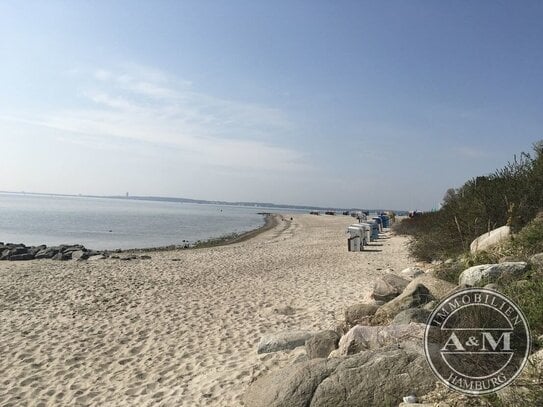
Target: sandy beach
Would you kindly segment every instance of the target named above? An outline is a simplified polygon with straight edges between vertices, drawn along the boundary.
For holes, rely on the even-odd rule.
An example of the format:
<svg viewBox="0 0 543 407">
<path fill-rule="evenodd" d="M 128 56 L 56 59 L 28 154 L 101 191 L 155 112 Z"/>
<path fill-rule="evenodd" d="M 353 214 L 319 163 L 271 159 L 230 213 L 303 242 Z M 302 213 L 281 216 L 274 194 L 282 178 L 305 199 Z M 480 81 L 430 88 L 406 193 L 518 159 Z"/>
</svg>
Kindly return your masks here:
<svg viewBox="0 0 543 407">
<path fill-rule="evenodd" d="M 0 262 L 0 406 L 100 405 L 105 406 L 238 406 L 249 382 L 265 370 L 291 363 L 305 352 L 302 347 L 289 352 L 259 355 L 255 352 L 262 334 L 301 329 L 312 330 L 333 329 L 342 318 L 345 307 L 367 299 L 374 280 L 388 268 L 396 272 L 415 264 L 408 258 L 405 238 L 386 235 L 363 253 L 347 253 L 345 227 L 354 221 L 351 217 L 298 215 L 290 222 L 290 214 L 272 228 L 246 241 L 225 246 L 189 250 L 150 252 L 151 259 L 125 261 L 114 259 L 81 262 L 41 260 L 25 262 Z M 281 312 L 285 305 L 294 308 L 292 316 Z"/>
</svg>

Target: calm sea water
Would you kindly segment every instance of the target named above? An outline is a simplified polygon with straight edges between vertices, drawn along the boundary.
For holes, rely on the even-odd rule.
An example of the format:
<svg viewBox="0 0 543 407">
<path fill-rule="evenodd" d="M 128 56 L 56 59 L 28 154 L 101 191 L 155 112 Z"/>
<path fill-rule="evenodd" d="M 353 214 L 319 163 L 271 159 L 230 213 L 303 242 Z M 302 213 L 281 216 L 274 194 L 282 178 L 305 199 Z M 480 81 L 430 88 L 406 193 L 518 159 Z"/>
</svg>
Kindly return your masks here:
<svg viewBox="0 0 543 407">
<path fill-rule="evenodd" d="M 44 244 L 51 245 L 80 243 L 91 249 L 144 248 L 180 244 L 185 240 L 192 242 L 235 232 L 244 232 L 263 225 L 263 217 L 257 214 L 262 208 L 181 203 L 98 198 L 45 196 L 0 193 L 0 241 L 33 245 Z"/>
</svg>

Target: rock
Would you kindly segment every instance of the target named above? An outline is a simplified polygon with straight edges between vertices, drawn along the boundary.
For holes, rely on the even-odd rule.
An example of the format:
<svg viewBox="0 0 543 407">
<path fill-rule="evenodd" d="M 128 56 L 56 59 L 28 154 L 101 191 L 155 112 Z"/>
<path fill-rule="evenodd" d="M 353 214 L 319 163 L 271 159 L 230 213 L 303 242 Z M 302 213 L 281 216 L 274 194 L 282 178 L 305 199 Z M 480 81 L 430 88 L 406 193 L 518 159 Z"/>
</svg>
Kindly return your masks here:
<svg viewBox="0 0 543 407">
<path fill-rule="evenodd" d="M 540 377 L 543 373 L 543 349 L 540 349 L 529 356 L 528 362 L 525 368 L 527 375 Z"/>
<path fill-rule="evenodd" d="M 409 283 L 409 281 L 401 277 L 394 274 L 385 274 L 376 281 L 374 285 L 373 291 L 371 295 L 372 298 L 378 301 L 389 301 L 401 294 L 406 287 Z"/>
<path fill-rule="evenodd" d="M 103 255 L 101 254 L 97 254 L 95 255 L 89 256 L 87 260 L 90 261 L 103 260 L 107 258 Z"/>
<path fill-rule="evenodd" d="M 539 253 L 532 256 L 531 256 L 529 260 L 532 265 L 538 268 L 543 268 L 543 253 Z"/>
<path fill-rule="evenodd" d="M 314 333 L 307 331 L 289 331 L 276 334 L 263 336 L 258 345 L 257 353 L 267 353 L 285 350 L 290 350 L 300 346 L 304 346 L 306 341 L 314 335 Z"/>
<path fill-rule="evenodd" d="M 446 386 L 440 381 L 436 381 L 436 385 L 434 390 L 420 397 L 420 403 L 427 403 L 432 406 L 437 407 L 493 407 L 495 404 L 488 401 L 481 397 L 475 397 L 471 395 L 463 394 Z M 421 405 L 425 406 L 428 404 L 423 404 Z"/>
<path fill-rule="evenodd" d="M 497 392 L 497 395 L 501 405 L 506 406 L 543 406 L 543 395 L 541 390 L 534 391 L 529 388 L 534 387 L 532 383 L 531 387 L 520 385 L 522 384 L 515 383 L 515 385 L 506 387 Z"/>
<path fill-rule="evenodd" d="M 31 247 L 29 250 L 30 253 L 34 256 L 39 252 L 42 250 L 46 249 L 46 245 L 41 245 L 39 246 Z"/>
<path fill-rule="evenodd" d="M 68 253 L 73 252 L 81 250 L 86 251 L 85 247 L 81 245 L 60 245 L 59 247 L 59 251 L 61 251 L 63 253 Z"/>
<path fill-rule="evenodd" d="M 83 261 L 87 259 L 88 257 L 88 253 L 81 250 L 79 250 L 71 252 L 71 259 L 74 260 L 79 261 Z"/>
<path fill-rule="evenodd" d="M 441 279 L 428 274 L 424 274 L 414 279 L 406 289 L 411 287 L 417 284 L 423 284 L 429 291 L 432 296 L 436 299 L 441 299 L 445 297 L 452 291 L 455 289 L 455 285 L 451 283 Z"/>
<path fill-rule="evenodd" d="M 251 384 L 243 399 L 247 407 L 281 407 L 304 406 L 318 407 L 339 406 L 391 406 L 398 405 L 406 394 L 424 394 L 434 388 L 435 378 L 428 366 L 421 347 L 409 344 L 400 348 L 396 346 L 362 352 L 353 356 L 327 359 L 316 359 L 283 368 L 260 377 Z"/>
<path fill-rule="evenodd" d="M 358 325 L 354 327 L 345 335 L 340 339 L 339 346 L 339 354 L 343 356 L 355 354 L 365 350 L 381 348 L 390 345 L 411 341 L 422 341 L 426 327 L 425 324 L 415 323 L 405 325 L 375 326 L 366 326 Z"/>
<path fill-rule="evenodd" d="M 54 260 L 64 261 L 72 259 L 71 258 L 71 252 L 67 253 L 64 253 L 60 251 L 56 253 L 52 258 Z"/>
<path fill-rule="evenodd" d="M 410 267 L 405 269 L 400 272 L 401 276 L 405 278 L 405 279 L 412 280 L 417 277 L 424 274 L 424 270 L 421 269 L 417 267 Z"/>
<path fill-rule="evenodd" d="M 116 257 L 123 261 L 129 261 L 133 260 L 138 259 L 138 256 L 134 255 L 129 255 L 121 257 Z M 113 259 L 116 256 L 112 256 Z"/>
<path fill-rule="evenodd" d="M 349 306 L 345 311 L 345 322 L 349 328 L 355 325 L 360 324 L 369 324 L 371 318 L 375 313 L 379 307 L 379 306 L 371 304 L 362 303 Z"/>
<path fill-rule="evenodd" d="M 151 259 L 151 256 L 147 255 L 142 255 L 141 254 L 140 259 L 144 260 L 148 260 Z"/>
<path fill-rule="evenodd" d="M 427 310 L 431 312 L 434 310 L 437 305 L 438 305 L 439 301 L 435 300 L 433 300 L 429 302 L 428 303 L 423 305 L 422 308 L 423 309 Z"/>
<path fill-rule="evenodd" d="M 310 359 L 321 358 L 327 358 L 331 352 L 338 348 L 340 337 L 338 333 L 332 330 L 325 330 L 317 333 L 305 341 L 305 346 L 307 355 Z"/>
<path fill-rule="evenodd" d="M 395 317 L 401 311 L 421 306 L 433 300 L 434 298 L 426 286 L 417 282 L 416 278 L 404 291 L 401 295 L 395 298 L 378 309 L 375 314 L 373 319 L 373 323 L 384 323 Z"/>
<path fill-rule="evenodd" d="M 509 238 L 511 231 L 509 226 L 502 226 L 487 233 L 483 234 L 475 239 L 470 245 L 470 252 L 473 253 L 486 250 L 495 245 Z"/>
<path fill-rule="evenodd" d="M 492 264 L 486 264 L 474 266 L 467 269 L 462 272 L 459 277 L 459 283 L 460 285 L 464 284 L 470 286 L 474 286 L 483 282 L 483 281 L 487 283 L 494 282 L 502 276 L 518 277 L 523 274 L 527 267 L 527 262 L 504 262 L 506 263 Z"/>
<path fill-rule="evenodd" d="M 431 312 L 432 311 L 422 308 L 413 308 L 402 311 L 395 316 L 392 322 L 393 325 L 401 325 L 408 324 L 412 322 L 419 323 L 426 323 Z"/>
<path fill-rule="evenodd" d="M 20 255 L 28 253 L 28 248 L 24 246 L 16 246 L 18 247 L 11 248 L 9 251 L 9 256 L 10 258 L 14 256 Z"/>
<path fill-rule="evenodd" d="M 286 305 L 288 306 L 279 307 L 274 309 L 274 312 L 281 315 L 290 316 L 295 314 L 295 309 L 290 306 Z"/>
<path fill-rule="evenodd" d="M 525 405 L 528 406 L 543 406 L 543 392 L 541 389 L 541 380 L 543 373 L 543 348 L 529 356 L 528 362 L 522 372 L 516 380 L 514 385 L 506 387 L 497 393 L 498 397 L 504 406 L 509 406 Z"/>
<path fill-rule="evenodd" d="M 23 254 L 18 254 L 9 256 L 9 260 L 12 261 L 25 261 L 34 259 L 34 256 L 30 253 L 21 253 Z"/>
<path fill-rule="evenodd" d="M 51 258 L 52 258 L 59 252 L 59 248 L 57 247 L 47 247 L 37 252 L 35 256 L 36 259 Z"/>
</svg>

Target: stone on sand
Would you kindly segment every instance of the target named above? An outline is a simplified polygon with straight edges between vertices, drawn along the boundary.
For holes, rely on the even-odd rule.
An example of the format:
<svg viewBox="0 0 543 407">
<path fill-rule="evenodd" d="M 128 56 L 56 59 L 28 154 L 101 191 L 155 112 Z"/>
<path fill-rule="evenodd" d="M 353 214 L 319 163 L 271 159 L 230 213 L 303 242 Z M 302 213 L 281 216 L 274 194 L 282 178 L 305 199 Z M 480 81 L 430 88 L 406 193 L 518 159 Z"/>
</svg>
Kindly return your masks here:
<svg viewBox="0 0 543 407">
<path fill-rule="evenodd" d="M 288 331 L 275 334 L 266 335 L 262 337 L 258 345 L 257 353 L 268 353 L 285 350 L 291 350 L 297 347 L 305 345 L 306 341 L 314 335 L 314 332 L 306 331 Z"/>
<path fill-rule="evenodd" d="M 338 348 L 340 338 L 339 334 L 335 331 L 331 330 L 325 330 L 317 333 L 313 336 L 308 339 L 305 344 L 306 352 L 310 359 L 321 358 L 327 358 L 331 352 Z"/>
<path fill-rule="evenodd" d="M 365 350 L 376 349 L 390 345 L 408 341 L 422 341 L 426 325 L 419 323 L 410 323 L 412 324 L 383 326 L 366 326 L 358 325 L 354 327 L 345 335 L 341 339 L 339 343 L 339 355 L 345 356 L 355 354 Z"/>
<path fill-rule="evenodd" d="M 426 323 L 431 312 L 432 311 L 422 308 L 413 308 L 402 311 L 395 316 L 391 324 L 396 325 L 400 325 L 409 324 L 413 322 L 418 323 Z"/>
<path fill-rule="evenodd" d="M 421 306 L 433 300 L 434 298 L 426 286 L 414 280 L 404 291 L 401 295 L 395 298 L 378 309 L 375 314 L 373 320 L 374 323 L 384 323 L 394 318 L 399 313 L 404 310 Z"/>
<path fill-rule="evenodd" d="M 315 359 L 286 367 L 262 376 L 252 383 L 245 395 L 244 399 L 246 407 L 280 407 L 303 406 L 319 407 L 332 406 L 357 406 L 398 405 L 406 394 L 424 394 L 434 388 L 435 378 L 428 366 L 421 347 L 406 342 L 400 348 L 396 345 L 381 349 L 365 351 L 352 356 L 328 359 Z"/>
<path fill-rule="evenodd" d="M 372 298 L 378 301 L 389 301 L 401 294 L 404 289 L 406 288 L 409 283 L 409 281 L 395 274 L 387 273 L 382 276 L 375 282 L 372 294 L 371 295 Z"/>
<path fill-rule="evenodd" d="M 379 307 L 378 305 L 363 303 L 359 304 L 355 304 L 348 307 L 345 311 L 345 321 L 348 327 L 350 327 L 359 324 L 367 324 L 371 321 L 371 317 L 373 316 Z"/>
</svg>

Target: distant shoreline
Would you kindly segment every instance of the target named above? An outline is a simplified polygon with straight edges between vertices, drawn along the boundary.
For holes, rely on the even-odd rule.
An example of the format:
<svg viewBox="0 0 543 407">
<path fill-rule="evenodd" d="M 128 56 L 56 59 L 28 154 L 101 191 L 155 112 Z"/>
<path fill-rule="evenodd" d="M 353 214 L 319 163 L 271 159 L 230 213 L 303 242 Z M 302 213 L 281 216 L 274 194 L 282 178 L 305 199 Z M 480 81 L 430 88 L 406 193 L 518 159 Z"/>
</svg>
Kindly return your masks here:
<svg viewBox="0 0 543 407">
<path fill-rule="evenodd" d="M 359 211 L 363 210 L 372 213 L 380 212 L 391 209 L 346 208 L 309 205 L 279 204 L 267 202 L 239 201 L 206 200 L 175 197 L 151 196 L 144 196 L 130 195 L 126 196 L 118 195 L 97 195 L 75 194 L 44 193 L 40 192 L 13 191 L 0 191 L 1 194 L 40 196 L 76 198 L 89 198 L 108 199 L 155 202 L 164 202 L 228 206 L 236 206 L 278 210 L 285 209 L 285 210 L 308 211 L 312 210 L 323 211 L 334 211 L 338 212 L 349 211 Z M 405 210 L 392 210 L 396 213 L 409 213 Z"/>
</svg>

